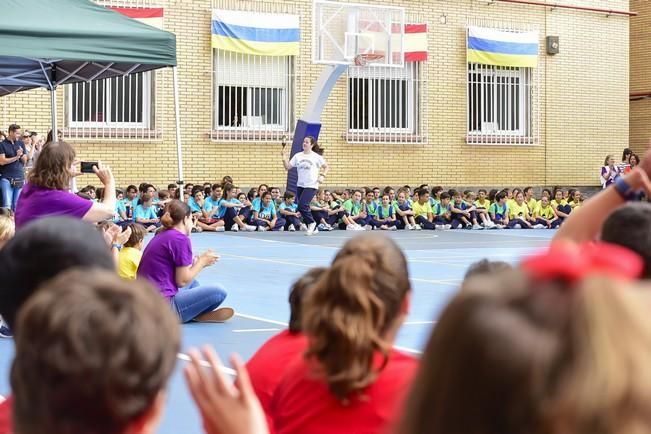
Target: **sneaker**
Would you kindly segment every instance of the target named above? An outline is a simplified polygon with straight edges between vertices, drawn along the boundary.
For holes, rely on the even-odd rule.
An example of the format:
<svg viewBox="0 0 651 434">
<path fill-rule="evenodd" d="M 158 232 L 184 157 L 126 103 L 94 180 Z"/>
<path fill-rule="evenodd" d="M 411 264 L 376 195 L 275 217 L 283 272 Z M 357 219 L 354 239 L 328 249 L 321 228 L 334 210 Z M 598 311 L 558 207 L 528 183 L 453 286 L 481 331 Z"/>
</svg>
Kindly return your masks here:
<svg viewBox="0 0 651 434">
<path fill-rule="evenodd" d="M 315 235 L 319 233 L 319 229 L 317 228 L 314 229 L 314 230 L 310 232 L 309 230 L 306 232 L 306 236 L 311 236 Z"/>
<path fill-rule="evenodd" d="M 290 224 L 288 230 L 290 232 L 295 232 L 296 230 L 295 226 L 292 224 Z"/>
<path fill-rule="evenodd" d="M 412 227 L 412 226 L 413 225 L 407 224 L 406 224 L 404 229 L 407 230 L 413 230 L 416 228 Z"/>
<path fill-rule="evenodd" d="M 334 229 L 333 226 L 332 226 L 329 224 L 325 224 L 325 231 L 332 231 Z"/>
<path fill-rule="evenodd" d="M 256 227 L 251 225 L 245 225 L 245 231 L 249 232 L 253 232 L 256 231 Z"/>
<path fill-rule="evenodd" d="M 546 228 L 546 226 L 542 224 L 536 224 L 536 225 L 532 227 L 535 229 L 542 229 Z"/>
<path fill-rule="evenodd" d="M 357 230 L 357 229 L 356 225 L 350 224 L 348 226 L 347 224 L 346 230 L 349 231 L 353 231 Z"/>
<path fill-rule="evenodd" d="M 446 230 L 450 230 L 452 227 L 453 226 L 449 224 L 445 224 L 443 229 Z"/>
<path fill-rule="evenodd" d="M 279 230 L 279 232 L 284 232 L 285 230 L 284 226 L 283 228 L 282 226 Z"/>
<path fill-rule="evenodd" d="M 269 230 L 268 228 L 263 226 L 259 226 L 257 229 L 259 230 L 257 231 L 264 232 Z"/>
<path fill-rule="evenodd" d="M 301 223 L 300 227 L 300 231 L 307 231 L 308 229 L 308 227 L 303 223 Z"/>
<path fill-rule="evenodd" d="M 512 227 L 515 229 L 520 229 L 523 227 L 519 224 L 516 224 Z"/>
<path fill-rule="evenodd" d="M 437 224 L 439 225 L 435 225 L 435 230 L 444 230 L 444 225 L 443 225 Z"/>
<path fill-rule="evenodd" d="M 325 225 L 322 223 L 318 225 L 317 228 L 318 230 L 325 231 L 326 229 L 325 230 Z"/>
<path fill-rule="evenodd" d="M 231 231 L 234 232 L 239 232 L 239 226 L 236 224 L 235 224 L 231 227 Z"/>
<path fill-rule="evenodd" d="M 364 230 L 368 231 L 373 230 L 373 227 L 370 225 L 365 225 L 364 228 Z"/>
<path fill-rule="evenodd" d="M 475 225 L 473 225 L 472 228 L 474 230 L 480 230 L 484 228 L 481 225 L 477 224 Z"/>
<path fill-rule="evenodd" d="M 213 311 L 202 314 L 194 318 L 193 321 L 197 322 L 218 323 L 222 323 L 226 321 L 234 316 L 234 309 L 227 307 L 219 308 Z"/>
<path fill-rule="evenodd" d="M 311 222 L 307 227 L 306 235 L 312 235 L 316 228 L 316 222 Z"/>
<path fill-rule="evenodd" d="M 397 227 L 395 226 L 391 226 L 387 229 L 390 231 L 396 231 L 397 229 Z"/>
<path fill-rule="evenodd" d="M 215 231 L 216 232 L 223 232 L 225 231 L 225 227 L 224 226 L 220 226 L 216 228 Z"/>
<path fill-rule="evenodd" d="M 357 231 L 365 231 L 365 228 L 358 224 L 356 224 L 355 229 Z"/>
<path fill-rule="evenodd" d="M 495 224 L 494 227 L 496 229 L 504 229 L 505 226 L 500 224 Z"/>
<path fill-rule="evenodd" d="M 418 231 L 422 230 L 422 227 L 418 224 L 416 224 L 412 226 L 414 230 Z"/>
</svg>

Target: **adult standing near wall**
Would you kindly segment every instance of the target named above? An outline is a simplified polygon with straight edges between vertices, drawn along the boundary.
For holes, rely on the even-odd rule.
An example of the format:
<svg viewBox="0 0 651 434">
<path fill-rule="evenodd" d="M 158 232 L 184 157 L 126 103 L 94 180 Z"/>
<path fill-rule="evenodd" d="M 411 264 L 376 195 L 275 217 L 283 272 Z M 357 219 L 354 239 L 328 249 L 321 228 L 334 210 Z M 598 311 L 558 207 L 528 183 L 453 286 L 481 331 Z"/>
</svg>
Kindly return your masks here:
<svg viewBox="0 0 651 434">
<path fill-rule="evenodd" d="M 59 216 L 64 215 L 92 222 L 97 222 L 112 218 L 116 209 L 115 182 L 110 168 L 99 163 L 92 168 L 104 187 L 104 194 L 101 202 L 95 202 L 84 199 L 70 192 L 69 188 L 71 181 L 78 173 L 75 168 L 76 162 L 76 154 L 71 145 L 65 142 L 52 142 L 43 147 L 41 153 L 28 177 L 28 181 L 16 209 L 16 227 L 18 228 L 32 220 L 46 216 Z"/>
<path fill-rule="evenodd" d="M 15 212 L 18 200 L 25 181 L 25 177 L 24 168 L 28 158 L 26 149 L 24 144 L 21 140 L 21 126 L 14 124 L 9 126 L 7 138 L 0 143 L 0 186 L 2 194 L 3 207 L 8 208 Z"/>
<path fill-rule="evenodd" d="M 615 163 L 615 159 L 613 155 L 609 155 L 605 158 L 604 165 L 601 169 L 601 176 L 600 176 L 602 188 L 604 189 L 614 183 L 616 179 L 621 173 L 619 167 Z"/>
<path fill-rule="evenodd" d="M 308 227 L 306 235 L 312 235 L 319 232 L 316 228 L 316 223 L 311 213 L 310 204 L 318 189 L 320 183 L 324 182 L 329 168 L 325 160 L 322 156 L 323 150 L 318 144 L 315 138 L 311 136 L 307 136 L 303 142 L 303 151 L 295 154 L 290 160 L 283 147 L 282 155 L 284 167 L 288 171 L 296 167 L 298 176 L 297 187 L 298 208 Z"/>
<path fill-rule="evenodd" d="M 618 166 L 620 173 L 621 174 L 625 173 L 626 169 L 626 168 L 630 166 L 630 162 L 629 161 L 630 157 L 633 153 L 631 149 L 626 147 L 623 151 L 622 155 L 622 159 Z"/>
</svg>

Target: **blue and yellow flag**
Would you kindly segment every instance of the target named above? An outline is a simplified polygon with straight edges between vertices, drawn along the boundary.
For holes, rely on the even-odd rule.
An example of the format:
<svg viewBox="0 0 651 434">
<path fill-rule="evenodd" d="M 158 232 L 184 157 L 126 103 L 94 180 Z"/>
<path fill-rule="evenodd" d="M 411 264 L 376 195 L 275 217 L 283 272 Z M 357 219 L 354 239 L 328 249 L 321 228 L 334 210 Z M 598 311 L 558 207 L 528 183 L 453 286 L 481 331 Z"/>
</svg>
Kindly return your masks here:
<svg viewBox="0 0 651 434">
<path fill-rule="evenodd" d="M 467 62 L 508 67 L 528 67 L 533 68 L 537 67 L 539 44 L 537 31 L 519 32 L 511 32 L 470 26 L 468 30 L 468 41 Z"/>
<path fill-rule="evenodd" d="M 261 13 L 242 11 L 219 10 L 215 8 L 212 12 L 211 46 L 215 48 L 245 54 L 271 56 L 279 56 L 298 55 L 300 38 L 299 15 Z"/>
</svg>

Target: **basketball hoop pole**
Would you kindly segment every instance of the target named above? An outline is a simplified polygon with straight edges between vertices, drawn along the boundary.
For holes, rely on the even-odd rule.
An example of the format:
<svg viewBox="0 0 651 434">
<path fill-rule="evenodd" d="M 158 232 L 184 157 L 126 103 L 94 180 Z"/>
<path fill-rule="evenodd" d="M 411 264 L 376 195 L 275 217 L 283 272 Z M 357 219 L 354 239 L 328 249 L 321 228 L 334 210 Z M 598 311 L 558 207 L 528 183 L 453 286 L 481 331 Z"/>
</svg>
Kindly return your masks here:
<svg viewBox="0 0 651 434">
<path fill-rule="evenodd" d="M 326 0 L 313 0 L 313 62 L 326 65 L 313 88 L 304 113 L 297 122 L 292 143 L 291 156 L 302 151 L 302 144 L 307 135 L 318 139 L 321 128 L 321 117 L 330 93 L 343 73 L 353 64 L 360 66 L 384 57 L 390 66 L 393 61 L 393 51 L 391 46 L 392 30 L 394 24 L 398 24 L 404 31 L 404 8 L 351 3 Z M 373 33 L 383 34 L 385 43 L 377 47 L 372 44 L 369 51 L 369 47 L 361 47 L 357 39 L 350 48 L 346 35 L 358 35 L 361 29 Z M 380 30 L 371 29 L 363 16 L 368 9 L 373 9 L 372 17 L 377 20 L 380 15 L 387 20 L 388 26 L 381 26 Z M 296 192 L 298 178 L 296 169 L 290 169 L 287 176 L 287 191 Z M 334 21 L 338 16 L 346 21 L 341 23 L 341 30 L 321 28 Z M 325 18 L 319 5 L 331 9 L 331 16 Z M 324 49 L 323 43 L 330 43 L 329 49 Z M 401 58 L 403 49 L 401 38 L 400 42 Z M 379 49 L 377 54 L 374 48 Z M 341 13 L 343 9 L 347 14 Z M 391 14 L 396 17 L 394 21 Z"/>
</svg>

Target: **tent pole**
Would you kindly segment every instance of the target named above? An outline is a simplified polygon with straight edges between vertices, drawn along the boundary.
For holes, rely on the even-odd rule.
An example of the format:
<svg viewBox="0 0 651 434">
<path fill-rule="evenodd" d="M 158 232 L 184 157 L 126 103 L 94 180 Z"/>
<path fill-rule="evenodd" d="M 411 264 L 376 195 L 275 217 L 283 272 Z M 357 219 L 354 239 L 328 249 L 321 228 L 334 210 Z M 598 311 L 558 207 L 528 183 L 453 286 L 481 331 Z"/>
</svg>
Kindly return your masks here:
<svg viewBox="0 0 651 434">
<path fill-rule="evenodd" d="M 58 142 L 57 125 L 57 111 L 56 92 L 56 88 L 54 87 L 50 89 L 51 101 L 51 105 L 52 137 L 52 142 Z"/>
<path fill-rule="evenodd" d="M 177 183 L 182 186 L 183 182 L 182 151 L 181 133 L 180 126 L 179 92 L 178 85 L 178 78 L 177 67 L 175 66 L 172 68 L 173 72 L 173 82 L 174 104 L 175 113 L 176 131 L 177 160 L 178 168 L 178 179 Z"/>
</svg>

